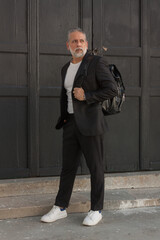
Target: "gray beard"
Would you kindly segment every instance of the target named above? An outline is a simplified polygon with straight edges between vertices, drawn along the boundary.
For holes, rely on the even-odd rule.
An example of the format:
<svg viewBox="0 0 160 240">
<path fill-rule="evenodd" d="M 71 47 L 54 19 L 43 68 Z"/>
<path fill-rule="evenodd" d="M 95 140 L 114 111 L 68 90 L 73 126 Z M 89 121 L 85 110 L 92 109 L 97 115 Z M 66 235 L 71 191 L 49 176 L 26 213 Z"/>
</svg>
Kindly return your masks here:
<svg viewBox="0 0 160 240">
<path fill-rule="evenodd" d="M 83 50 L 82 48 L 76 48 L 73 52 L 70 47 L 69 45 L 69 49 L 71 53 L 71 55 L 75 57 L 76 58 L 82 57 L 86 54 L 87 50 L 87 48 L 86 48 Z M 81 49 L 83 51 L 79 53 L 76 53 L 76 51 L 77 49 Z"/>
</svg>

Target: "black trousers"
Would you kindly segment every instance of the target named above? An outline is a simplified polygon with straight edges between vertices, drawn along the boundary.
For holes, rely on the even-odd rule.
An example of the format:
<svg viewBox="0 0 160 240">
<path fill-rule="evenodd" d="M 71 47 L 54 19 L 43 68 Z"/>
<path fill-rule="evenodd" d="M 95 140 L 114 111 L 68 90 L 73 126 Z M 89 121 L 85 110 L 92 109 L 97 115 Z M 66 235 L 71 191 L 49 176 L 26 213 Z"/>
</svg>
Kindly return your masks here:
<svg viewBox="0 0 160 240">
<path fill-rule="evenodd" d="M 94 211 L 103 209 L 104 193 L 104 174 L 103 151 L 103 141 L 104 135 L 96 136 L 85 136 L 80 133 L 76 125 L 73 114 L 70 114 L 67 122 L 63 128 L 63 156 L 62 169 L 61 173 L 60 180 L 59 190 L 56 198 L 55 205 L 62 207 L 68 207 L 71 195 L 76 174 L 80 161 L 80 157 L 83 152 L 88 167 L 91 175 L 91 210 L 95 210 Z"/>
</svg>

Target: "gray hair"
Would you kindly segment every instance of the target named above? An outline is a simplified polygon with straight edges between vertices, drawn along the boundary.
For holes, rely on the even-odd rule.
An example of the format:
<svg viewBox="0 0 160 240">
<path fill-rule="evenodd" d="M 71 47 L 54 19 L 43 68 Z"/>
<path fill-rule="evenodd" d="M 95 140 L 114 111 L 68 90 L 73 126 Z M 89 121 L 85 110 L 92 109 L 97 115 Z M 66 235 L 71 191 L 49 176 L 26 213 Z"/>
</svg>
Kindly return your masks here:
<svg viewBox="0 0 160 240">
<path fill-rule="evenodd" d="M 67 40 L 68 42 L 70 38 L 70 34 L 74 32 L 80 32 L 84 34 L 86 42 L 87 40 L 86 33 L 80 28 L 72 28 L 74 29 L 70 29 L 68 32 L 68 40 Z"/>
</svg>

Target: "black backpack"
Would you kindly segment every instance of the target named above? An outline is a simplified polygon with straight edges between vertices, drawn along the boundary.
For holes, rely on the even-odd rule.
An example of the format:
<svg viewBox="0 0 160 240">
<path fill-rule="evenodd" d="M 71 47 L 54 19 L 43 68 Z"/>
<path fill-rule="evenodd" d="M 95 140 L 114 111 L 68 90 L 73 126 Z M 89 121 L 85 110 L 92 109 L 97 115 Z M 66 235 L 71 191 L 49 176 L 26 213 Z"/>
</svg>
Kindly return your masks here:
<svg viewBox="0 0 160 240">
<path fill-rule="evenodd" d="M 102 110 L 105 116 L 108 115 L 116 114 L 121 112 L 121 108 L 123 103 L 125 100 L 125 89 L 120 72 L 114 64 L 109 64 L 109 68 L 112 75 L 115 81 L 117 88 L 117 92 L 118 92 L 117 96 L 116 96 L 111 99 L 106 100 L 102 102 Z"/>
<path fill-rule="evenodd" d="M 109 64 L 109 69 L 115 81 L 117 88 L 117 92 L 118 92 L 117 96 L 116 96 L 111 99 L 104 100 L 102 103 L 102 109 L 103 113 L 105 116 L 110 115 L 116 114 L 121 112 L 121 108 L 123 103 L 125 100 L 125 89 L 120 72 L 114 64 Z M 84 72 L 83 76 L 86 77 L 87 77 L 87 70 L 90 62 L 93 57 L 93 54 L 92 56 L 86 63 L 86 64 L 84 68 Z"/>
</svg>

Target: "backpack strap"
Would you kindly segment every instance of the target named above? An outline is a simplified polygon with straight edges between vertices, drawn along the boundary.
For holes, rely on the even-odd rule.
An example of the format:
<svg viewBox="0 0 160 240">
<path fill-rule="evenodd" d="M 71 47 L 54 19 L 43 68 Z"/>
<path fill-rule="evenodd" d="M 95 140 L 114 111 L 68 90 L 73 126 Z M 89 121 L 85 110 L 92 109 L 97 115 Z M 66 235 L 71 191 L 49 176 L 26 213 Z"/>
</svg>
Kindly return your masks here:
<svg viewBox="0 0 160 240">
<path fill-rule="evenodd" d="M 93 55 L 89 55 L 84 61 L 85 61 L 83 71 L 81 85 L 82 85 L 87 76 L 88 72 L 88 68 L 90 64 L 93 59 L 94 57 L 95 59 L 95 55 L 91 54 Z M 99 57 L 101 56 L 96 56 L 97 59 L 101 58 Z"/>
</svg>

